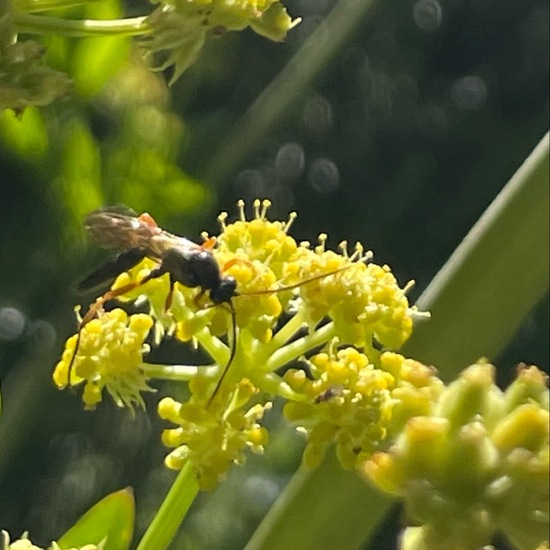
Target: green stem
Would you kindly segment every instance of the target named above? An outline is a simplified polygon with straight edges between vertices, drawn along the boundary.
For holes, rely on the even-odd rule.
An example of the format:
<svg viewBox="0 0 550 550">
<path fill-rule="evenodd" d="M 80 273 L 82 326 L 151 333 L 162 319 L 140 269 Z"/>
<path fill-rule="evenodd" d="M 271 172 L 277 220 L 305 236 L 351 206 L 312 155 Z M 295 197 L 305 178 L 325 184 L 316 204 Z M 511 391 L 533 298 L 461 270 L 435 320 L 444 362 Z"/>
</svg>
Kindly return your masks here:
<svg viewBox="0 0 550 550">
<path fill-rule="evenodd" d="M 352 35 L 368 17 L 377 4 L 377 0 L 339 0 L 329 14 L 303 44 L 295 55 L 258 97 L 241 119 L 237 121 L 225 135 L 218 149 L 210 156 L 211 160 L 202 179 L 216 183 L 221 187 L 229 182 L 228 174 L 232 174 L 249 154 L 257 148 L 266 135 L 273 134 L 276 128 L 282 125 L 290 118 L 296 116 L 295 104 L 307 95 L 309 89 L 318 77 L 326 76 L 326 68 L 344 46 L 348 46 Z"/>
<path fill-rule="evenodd" d="M 331 339 L 336 335 L 335 323 L 331 322 L 312 333 L 293 342 L 281 348 L 271 355 L 265 364 L 265 370 L 269 371 L 273 371 L 283 366 L 300 357 L 312 349 L 325 343 Z"/>
<path fill-rule="evenodd" d="M 27 14 L 15 12 L 13 16 L 13 21 L 17 32 L 35 34 L 53 34 L 58 36 L 73 37 L 118 36 L 135 36 L 147 34 L 151 32 L 145 16 L 125 19 L 109 20 L 69 20 L 55 17 Z"/>
<path fill-rule="evenodd" d="M 305 315 L 302 310 L 300 310 L 290 318 L 288 322 L 277 331 L 268 345 L 270 351 L 270 355 L 274 351 L 284 346 L 298 331 L 304 327 L 305 323 Z"/>
<path fill-rule="evenodd" d="M 255 377 L 252 381 L 254 385 L 261 389 L 262 392 L 276 395 L 285 399 L 297 402 L 307 402 L 311 399 L 302 393 L 295 393 L 276 373 L 265 373 L 261 378 Z"/>
<path fill-rule="evenodd" d="M 228 360 L 230 352 L 229 348 L 218 338 L 211 335 L 206 327 L 194 336 L 207 353 L 213 358 L 217 365 L 225 365 Z"/>
<path fill-rule="evenodd" d="M 179 381 L 188 381 L 194 378 L 198 374 L 199 370 L 203 373 L 213 376 L 218 370 L 218 366 L 200 366 L 178 365 L 167 365 L 142 363 L 141 368 L 147 375 L 148 377 L 157 379 Z"/>
<path fill-rule="evenodd" d="M 14 3 L 14 9 L 25 14 L 34 13 L 42 13 L 49 10 L 56 9 L 66 9 L 84 5 L 90 1 L 88 0 L 16 0 Z"/>
<path fill-rule="evenodd" d="M 137 550 L 162 550 L 168 547 L 199 491 L 199 487 L 195 477 L 195 473 L 191 464 L 187 462 L 178 475 L 157 513 L 137 546 Z"/>
</svg>

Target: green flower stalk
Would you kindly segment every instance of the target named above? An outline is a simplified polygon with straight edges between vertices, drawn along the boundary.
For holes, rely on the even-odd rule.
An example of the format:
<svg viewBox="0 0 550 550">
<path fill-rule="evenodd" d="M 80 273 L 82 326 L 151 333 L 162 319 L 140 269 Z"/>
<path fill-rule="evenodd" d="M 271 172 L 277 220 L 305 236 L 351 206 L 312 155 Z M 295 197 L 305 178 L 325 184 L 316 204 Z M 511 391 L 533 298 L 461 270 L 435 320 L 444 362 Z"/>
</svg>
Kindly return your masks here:
<svg viewBox="0 0 550 550">
<path fill-rule="evenodd" d="M 93 408 L 100 400 L 103 387 L 119 405 L 143 405 L 141 392 L 149 390 L 149 379 L 167 379 L 188 382 L 191 395 L 186 404 L 167 398 L 159 404 L 159 415 L 174 425 L 163 433 L 163 442 L 172 449 L 166 460 L 167 467 L 179 469 L 190 460 L 202 489 L 212 489 L 232 463 L 242 463 L 246 448 L 260 453 L 268 440 L 268 433 L 261 425 L 262 416 L 270 408 L 273 394 L 287 399 L 286 416 L 309 440 L 304 462 L 315 466 L 333 441 L 344 467 L 357 468 L 405 421 L 404 415 L 427 412 L 427 402 L 437 396 L 441 385 L 433 370 L 385 349 L 399 347 L 411 334 L 414 318 L 420 315 L 405 297 L 411 283 L 401 289 L 388 267 L 366 262 L 372 257 L 358 244 L 351 254 L 343 242 L 338 253 L 326 249 L 326 235 L 322 235 L 317 246 L 297 242 L 288 234 L 295 217 L 294 213 L 284 222 L 267 220 L 268 201 L 254 203 L 255 217 L 247 221 L 242 201 L 238 220 L 228 224 L 226 213 L 220 216 L 221 228 L 213 253 L 224 277 L 233 277 L 237 283 L 237 295 L 231 299 L 231 308 L 224 304 L 212 306 L 207 292 L 176 283 L 169 304 L 170 282 L 167 274 L 139 285 L 157 265 L 148 258 L 116 279 L 113 290 L 137 283 L 137 287 L 119 298 L 123 300 L 147 301 L 150 313 L 128 316 L 120 310 L 102 312 L 67 341 L 65 352 L 53 375 L 57 387 L 85 385 L 83 399 L 87 408 Z M 166 334 L 201 348 L 213 358 L 213 366 L 152 365 L 142 357 L 148 350 L 143 341 L 150 330 L 155 344 Z M 289 364 L 308 356 L 303 370 L 287 370 Z"/>
<path fill-rule="evenodd" d="M 363 466 L 364 475 L 382 490 L 403 498 L 409 517 L 420 526 L 407 530 L 402 539 L 402 549 L 430 549 L 449 548 L 458 550 L 476 548 L 489 544 L 495 532 L 503 532 L 519 549 L 533 549 L 548 539 L 549 509 L 549 398 L 546 375 L 534 367 L 521 366 L 516 379 L 504 393 L 494 383 L 494 368 L 483 360 L 463 372 L 459 379 L 449 385 L 432 404 L 429 414 L 411 418 L 389 451 L 374 454 Z"/>
</svg>

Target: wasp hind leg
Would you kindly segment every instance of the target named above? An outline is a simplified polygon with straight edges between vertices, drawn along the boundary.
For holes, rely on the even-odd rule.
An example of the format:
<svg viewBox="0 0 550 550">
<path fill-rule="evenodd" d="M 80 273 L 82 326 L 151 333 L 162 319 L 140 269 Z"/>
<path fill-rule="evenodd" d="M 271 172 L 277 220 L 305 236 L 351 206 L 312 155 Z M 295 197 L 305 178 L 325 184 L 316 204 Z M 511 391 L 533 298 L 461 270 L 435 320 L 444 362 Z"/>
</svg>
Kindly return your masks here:
<svg viewBox="0 0 550 550">
<path fill-rule="evenodd" d="M 153 270 L 145 277 L 140 281 L 133 282 L 108 291 L 101 296 L 91 305 L 79 324 L 78 334 L 73 353 L 68 367 L 67 380 L 67 385 L 70 385 L 72 372 L 81 341 L 81 336 L 83 328 L 92 320 L 93 320 L 106 302 L 123 295 L 142 286 L 151 280 L 160 276 L 166 272 L 160 267 Z M 141 258 L 128 268 L 134 267 L 145 256 L 142 254 Z"/>
</svg>

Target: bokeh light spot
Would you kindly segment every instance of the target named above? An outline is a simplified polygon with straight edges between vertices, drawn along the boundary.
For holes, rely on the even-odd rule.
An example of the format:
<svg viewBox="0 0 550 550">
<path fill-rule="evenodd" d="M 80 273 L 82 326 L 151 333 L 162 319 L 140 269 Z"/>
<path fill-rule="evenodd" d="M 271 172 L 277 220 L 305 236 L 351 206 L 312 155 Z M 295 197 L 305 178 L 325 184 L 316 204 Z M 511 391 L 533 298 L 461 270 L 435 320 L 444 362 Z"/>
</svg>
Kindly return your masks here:
<svg viewBox="0 0 550 550">
<path fill-rule="evenodd" d="M 321 157 L 314 160 L 309 168 L 307 179 L 312 188 L 313 188 L 320 193 L 326 194 L 332 192 L 338 188 L 340 181 L 339 171 L 337 166 L 331 159 Z"/>
<path fill-rule="evenodd" d="M 295 142 L 289 142 L 282 145 L 278 151 L 275 158 L 275 167 L 280 175 L 285 178 L 292 179 L 301 175 L 304 170 L 305 164 L 305 154 L 302 146 Z"/>
<path fill-rule="evenodd" d="M 440 3 L 436 0 L 419 0 L 413 7 L 413 18 L 416 25 L 420 30 L 429 32 L 437 30 L 441 26 L 443 17 L 443 11 Z"/>
<path fill-rule="evenodd" d="M 11 341 L 20 337 L 25 329 L 26 319 L 20 310 L 13 307 L 2 307 L 0 310 L 0 340 Z"/>
</svg>

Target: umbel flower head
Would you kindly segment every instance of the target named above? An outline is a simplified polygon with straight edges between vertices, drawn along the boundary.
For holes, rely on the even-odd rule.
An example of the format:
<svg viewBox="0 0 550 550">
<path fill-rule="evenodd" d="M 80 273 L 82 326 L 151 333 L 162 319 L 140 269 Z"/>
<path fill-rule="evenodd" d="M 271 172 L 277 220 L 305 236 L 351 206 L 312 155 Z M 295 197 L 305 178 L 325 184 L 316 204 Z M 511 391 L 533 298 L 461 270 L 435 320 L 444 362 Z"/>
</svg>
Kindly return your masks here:
<svg viewBox="0 0 550 550">
<path fill-rule="evenodd" d="M 33 41 L 17 41 L 9 13 L 0 16 L 0 112 L 8 107 L 18 112 L 29 106 L 44 106 L 61 97 L 67 95 L 71 84 L 70 80 L 65 74 L 48 67 L 43 62 L 45 51 L 44 47 Z"/>
<path fill-rule="evenodd" d="M 494 367 L 483 360 L 466 370 L 434 400 L 429 414 L 412 417 L 389 451 L 377 453 L 365 462 L 363 469 L 365 476 L 383 490 L 403 498 L 409 516 L 419 527 L 407 530 L 403 538 L 403 548 L 439 549 L 444 548 L 479 548 L 490 543 L 495 532 L 502 532 L 519 548 L 535 548 L 548 539 L 549 516 L 549 397 L 546 375 L 535 367 L 521 366 L 516 379 L 504 393 L 494 383 Z"/>
<path fill-rule="evenodd" d="M 144 405 L 140 391 L 152 391 L 147 384 L 147 376 L 141 367 L 143 353 L 148 351 L 149 347 L 143 342 L 153 324 L 153 319 L 149 315 L 140 314 L 129 316 L 122 309 L 116 309 L 102 315 L 85 325 L 80 332 L 67 340 L 66 347 L 61 360 L 55 368 L 53 378 L 58 387 L 63 388 L 68 384 L 75 385 L 85 382 L 83 400 L 87 408 L 94 408 L 101 400 L 104 387 L 119 406 Z"/>
<path fill-rule="evenodd" d="M 159 8 L 148 17 L 148 23 L 152 33 L 142 44 L 149 53 L 165 53 L 165 61 L 158 67 L 161 71 L 174 64 L 175 68 L 172 83 L 195 61 L 209 34 L 219 34 L 229 31 L 239 31 L 249 27 L 259 34 L 274 41 L 283 41 L 287 32 L 299 23 L 300 19 L 292 20 L 279 0 L 168 0 L 164 3 L 154 2 L 160 4 Z"/>
<path fill-rule="evenodd" d="M 263 405 L 257 404 L 247 409 L 246 405 L 255 389 L 246 379 L 239 383 L 232 396 L 231 402 L 222 412 L 218 406 L 204 408 L 200 400 L 193 395 L 188 402 L 182 404 L 170 398 L 164 398 L 159 404 L 158 411 L 160 417 L 177 425 L 178 427 L 164 430 L 162 440 L 166 446 L 175 448 L 166 458 L 166 465 L 172 469 L 180 469 L 188 459 L 196 466 L 197 478 L 202 489 L 212 489 L 216 487 L 220 478 L 233 463 L 243 463 L 245 459 L 244 450 L 248 448 L 256 452 L 262 452 L 268 438 L 268 431 L 259 424 L 265 411 L 272 407 L 270 402 Z M 196 384 L 200 387 L 200 383 L 190 384 L 192 392 Z"/>
<path fill-rule="evenodd" d="M 309 438 L 305 461 L 310 465 L 318 464 L 329 445 L 335 441 L 339 458 L 346 468 L 358 467 L 394 429 L 393 410 L 402 425 L 404 414 L 426 410 L 426 400 L 438 394 L 433 371 L 383 349 L 398 349 L 410 336 L 417 311 L 409 305 L 406 294 L 411 285 L 399 286 L 389 267 L 370 263 L 371 255 L 358 244 L 350 254 L 346 243 L 341 244 L 338 252 L 326 249 L 327 236 L 322 235 L 317 246 L 296 242 L 289 233 L 295 214 L 286 221 L 267 220 L 268 202 L 255 201 L 253 219 L 247 219 L 241 201 L 237 220 L 229 224 L 227 214 L 220 215 L 221 231 L 211 252 L 223 277 L 236 280 L 236 294 L 227 302 L 214 306 L 202 287 L 190 288 L 176 282 L 171 290 L 169 273 L 147 279 L 160 263 L 148 258 L 118 277 L 111 288 L 122 293 L 120 300 L 147 301 L 149 313 L 128 317 L 120 310 L 108 313 L 97 309 L 97 318 L 84 325 L 79 337 L 71 337 L 53 378 L 59 387 L 67 385 L 71 363 L 70 385 L 85 383 L 84 401 L 89 408 L 99 402 L 103 387 L 121 404 L 143 404 L 140 392 L 148 389 L 147 380 L 154 378 L 188 381 L 191 395 L 187 404 L 171 399 L 158 405 L 161 416 L 176 425 L 164 433 L 163 442 L 172 449 L 165 463 L 171 468 L 180 468 L 186 459 L 193 462 L 203 488 L 213 487 L 232 462 L 243 462 L 246 447 L 259 452 L 267 441 L 267 433 L 259 424 L 273 394 L 289 400 L 285 415 Z M 150 329 L 154 346 L 165 333 L 201 348 L 213 359 L 214 365 L 208 367 L 151 365 L 143 360 L 144 339 Z M 309 356 L 302 370 L 281 374 L 292 363 Z M 396 407 L 398 387 L 402 392 L 404 406 Z M 173 246 L 182 246 L 174 236 Z"/>
</svg>

